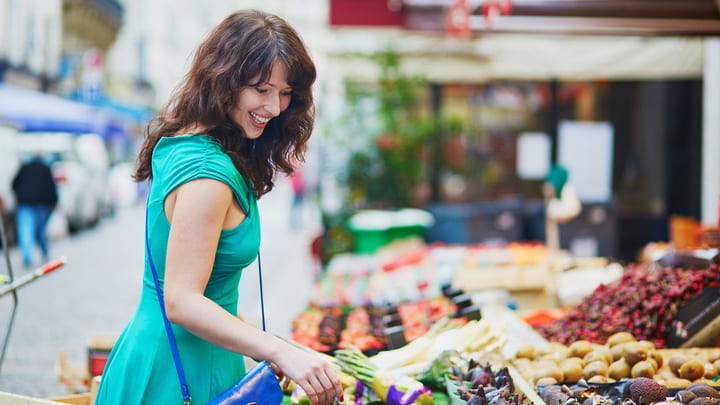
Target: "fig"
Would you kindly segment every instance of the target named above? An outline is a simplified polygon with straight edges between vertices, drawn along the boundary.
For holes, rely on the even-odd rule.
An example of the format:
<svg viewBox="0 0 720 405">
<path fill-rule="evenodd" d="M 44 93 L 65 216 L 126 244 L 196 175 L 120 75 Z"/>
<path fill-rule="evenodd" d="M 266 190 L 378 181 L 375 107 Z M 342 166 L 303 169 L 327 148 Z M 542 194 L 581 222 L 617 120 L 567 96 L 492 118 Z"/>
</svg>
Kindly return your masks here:
<svg viewBox="0 0 720 405">
<path fill-rule="evenodd" d="M 716 399 L 712 398 L 708 398 L 698 397 L 688 403 L 688 405 L 717 405 L 719 401 Z"/>
<path fill-rule="evenodd" d="M 686 361 L 680 368 L 679 371 L 679 377 L 691 380 L 695 380 L 704 376 L 705 372 L 704 365 L 697 360 L 694 359 Z"/>
<path fill-rule="evenodd" d="M 720 394 L 713 388 L 709 385 L 704 383 L 695 383 L 699 385 L 694 384 L 688 387 L 688 392 L 689 391 L 696 395 L 697 397 L 712 398 L 720 399 Z"/>
<path fill-rule="evenodd" d="M 627 342 L 631 342 L 635 340 L 632 334 L 625 332 L 619 332 L 610 336 L 607 341 L 607 346 L 611 348 L 619 344 Z"/>
<path fill-rule="evenodd" d="M 686 390 L 680 390 L 674 397 L 675 401 L 680 402 L 687 405 L 691 401 L 698 397 L 693 392 Z"/>
</svg>

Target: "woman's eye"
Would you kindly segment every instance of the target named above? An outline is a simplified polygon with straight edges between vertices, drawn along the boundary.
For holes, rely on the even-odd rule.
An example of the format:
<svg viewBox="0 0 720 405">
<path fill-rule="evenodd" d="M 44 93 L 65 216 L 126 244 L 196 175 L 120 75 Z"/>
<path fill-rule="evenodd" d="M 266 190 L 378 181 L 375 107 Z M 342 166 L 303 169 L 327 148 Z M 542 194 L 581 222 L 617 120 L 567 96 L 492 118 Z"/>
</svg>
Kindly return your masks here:
<svg viewBox="0 0 720 405">
<path fill-rule="evenodd" d="M 286 92 L 282 92 L 281 95 L 284 96 L 288 97 L 292 95 L 292 92 L 290 91 Z"/>
<path fill-rule="evenodd" d="M 257 88 L 255 88 L 256 90 L 259 94 L 263 94 L 267 93 L 267 89 L 263 89 L 255 87 Z"/>
</svg>

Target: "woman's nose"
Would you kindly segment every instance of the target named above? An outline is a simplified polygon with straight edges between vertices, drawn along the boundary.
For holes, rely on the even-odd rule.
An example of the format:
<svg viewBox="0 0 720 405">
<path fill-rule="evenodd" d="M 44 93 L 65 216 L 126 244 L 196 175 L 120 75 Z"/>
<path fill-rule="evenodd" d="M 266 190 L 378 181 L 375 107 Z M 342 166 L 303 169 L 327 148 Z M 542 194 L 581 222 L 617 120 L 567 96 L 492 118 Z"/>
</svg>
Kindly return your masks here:
<svg viewBox="0 0 720 405">
<path fill-rule="evenodd" d="M 272 92 L 272 94 L 269 94 L 267 98 L 265 107 L 266 111 L 272 115 L 273 117 L 279 115 L 280 111 L 280 97 L 278 93 Z"/>
</svg>

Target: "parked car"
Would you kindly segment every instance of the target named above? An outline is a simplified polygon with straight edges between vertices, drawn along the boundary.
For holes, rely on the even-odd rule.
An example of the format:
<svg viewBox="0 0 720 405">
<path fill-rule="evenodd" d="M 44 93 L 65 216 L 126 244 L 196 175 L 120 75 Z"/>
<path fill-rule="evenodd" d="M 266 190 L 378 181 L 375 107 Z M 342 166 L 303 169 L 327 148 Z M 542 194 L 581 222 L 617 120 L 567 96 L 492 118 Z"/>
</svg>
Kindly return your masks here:
<svg viewBox="0 0 720 405">
<path fill-rule="evenodd" d="M 52 169 L 58 188 L 59 200 L 56 214 L 61 214 L 65 219 L 70 233 L 95 225 L 104 216 L 112 213 L 113 207 L 108 180 L 109 162 L 107 150 L 101 137 L 95 134 L 76 135 L 65 133 L 31 133 L 18 136 L 18 150 L 21 156 L 26 158 L 39 152 L 52 157 Z"/>
</svg>

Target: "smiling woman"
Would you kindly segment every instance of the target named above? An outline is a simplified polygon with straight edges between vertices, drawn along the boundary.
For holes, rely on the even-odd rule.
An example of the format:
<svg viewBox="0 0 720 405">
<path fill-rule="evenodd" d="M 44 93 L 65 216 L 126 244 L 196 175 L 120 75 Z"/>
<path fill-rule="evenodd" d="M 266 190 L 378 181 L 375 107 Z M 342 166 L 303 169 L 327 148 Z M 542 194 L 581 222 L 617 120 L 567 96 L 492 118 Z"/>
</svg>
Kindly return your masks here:
<svg viewBox="0 0 720 405">
<path fill-rule="evenodd" d="M 312 88 L 316 69 L 296 32 L 282 18 L 256 11 L 244 11 L 230 15 L 200 44 L 189 72 L 163 111 L 153 120 L 138 159 L 135 180 L 153 180 L 148 198 L 146 225 L 147 247 L 141 299 L 136 313 L 116 343 L 106 365 L 95 404 L 179 404 L 187 394 L 197 403 L 206 403 L 245 375 L 243 355 L 269 362 L 275 373 L 294 381 L 305 390 L 313 405 L 333 403 L 335 397 L 342 399 L 342 389 L 335 372 L 326 361 L 243 322 L 237 317 L 238 283 L 243 269 L 253 262 L 259 251 L 260 231 L 257 199 L 272 189 L 274 175 L 279 171 L 292 174 L 294 164 L 301 160 L 314 123 Z M 160 303 L 165 308 L 189 390 L 180 390 Z"/>
</svg>

